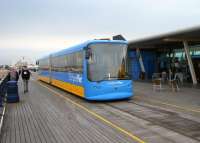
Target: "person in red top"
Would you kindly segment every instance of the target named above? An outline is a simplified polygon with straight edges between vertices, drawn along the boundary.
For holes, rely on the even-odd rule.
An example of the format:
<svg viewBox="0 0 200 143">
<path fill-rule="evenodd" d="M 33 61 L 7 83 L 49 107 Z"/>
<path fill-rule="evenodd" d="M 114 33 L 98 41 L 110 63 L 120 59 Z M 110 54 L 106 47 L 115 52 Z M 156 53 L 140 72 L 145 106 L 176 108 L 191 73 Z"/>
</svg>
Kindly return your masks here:
<svg viewBox="0 0 200 143">
<path fill-rule="evenodd" d="M 24 89 L 24 93 L 27 92 L 28 92 L 28 83 L 30 78 L 30 74 L 31 74 L 29 70 L 25 67 L 24 66 L 21 72 L 21 76 L 23 81 Z"/>
</svg>

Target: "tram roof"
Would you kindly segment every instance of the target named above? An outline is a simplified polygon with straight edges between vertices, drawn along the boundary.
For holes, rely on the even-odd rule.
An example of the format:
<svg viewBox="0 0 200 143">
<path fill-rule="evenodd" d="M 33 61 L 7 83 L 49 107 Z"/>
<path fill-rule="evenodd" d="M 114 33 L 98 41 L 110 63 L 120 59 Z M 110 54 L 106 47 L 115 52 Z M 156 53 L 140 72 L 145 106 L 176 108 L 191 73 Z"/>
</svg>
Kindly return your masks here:
<svg viewBox="0 0 200 143">
<path fill-rule="evenodd" d="M 81 44 L 77 45 L 67 48 L 64 49 L 60 51 L 53 54 L 52 55 L 53 57 L 63 55 L 72 53 L 78 51 L 83 50 L 88 44 L 101 43 L 124 43 L 128 44 L 127 43 L 126 41 L 118 40 L 90 40 L 88 41 L 87 41 Z"/>
<path fill-rule="evenodd" d="M 44 59 L 50 56 L 50 55 L 54 57 L 63 55 L 72 53 L 78 51 L 83 50 L 88 44 L 101 43 L 122 43 L 127 44 L 127 41 L 119 40 L 89 40 L 85 42 L 84 43 L 69 47 L 66 48 L 57 52 L 53 53 L 50 54 L 39 59 Z"/>
<path fill-rule="evenodd" d="M 200 44 L 200 26 L 196 26 L 191 28 L 180 30 L 168 33 L 158 35 L 150 37 L 140 39 L 132 40 L 128 41 L 129 47 L 131 49 L 139 48 L 142 49 L 162 48 L 165 47 L 172 48 L 183 47 L 182 41 L 186 41 L 191 45 L 193 45 Z"/>
</svg>

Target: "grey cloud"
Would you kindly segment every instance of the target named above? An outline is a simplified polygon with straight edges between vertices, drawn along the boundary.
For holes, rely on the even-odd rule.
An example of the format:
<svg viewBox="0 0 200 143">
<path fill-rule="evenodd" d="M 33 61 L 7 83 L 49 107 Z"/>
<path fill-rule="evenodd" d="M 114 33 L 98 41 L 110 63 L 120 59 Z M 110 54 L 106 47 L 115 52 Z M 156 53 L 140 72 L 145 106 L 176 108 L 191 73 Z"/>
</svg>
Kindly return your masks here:
<svg viewBox="0 0 200 143">
<path fill-rule="evenodd" d="M 88 39 L 95 38 L 102 35 L 109 36 L 120 33 L 124 35 L 128 39 L 132 39 L 165 32 L 200 24 L 199 16 L 200 12 L 199 6 L 200 2 L 199 0 L 170 0 L 166 1 L 156 0 L 114 0 L 103 0 L 99 1 L 91 0 L 0 0 L 0 37 L 8 38 L 8 39 L 14 35 L 18 35 L 31 38 L 40 37 L 50 37 L 77 38 Z M 52 44 L 50 40 L 48 44 Z M 15 46 L 19 48 L 19 45 Z M 1 48 L 5 48 L 7 47 L 0 47 Z"/>
</svg>

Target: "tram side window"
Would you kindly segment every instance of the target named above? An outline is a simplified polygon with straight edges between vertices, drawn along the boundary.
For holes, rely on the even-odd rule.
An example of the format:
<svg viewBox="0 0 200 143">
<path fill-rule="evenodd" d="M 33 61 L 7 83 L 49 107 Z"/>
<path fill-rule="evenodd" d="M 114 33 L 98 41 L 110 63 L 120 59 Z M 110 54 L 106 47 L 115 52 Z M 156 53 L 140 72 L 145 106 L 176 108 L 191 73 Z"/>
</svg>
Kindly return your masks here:
<svg viewBox="0 0 200 143">
<path fill-rule="evenodd" d="M 83 56 L 82 52 L 77 52 L 72 54 L 66 55 L 66 63 L 65 67 L 66 71 L 71 72 L 82 72 L 83 67 L 83 63 L 82 59 L 83 61 Z"/>
<path fill-rule="evenodd" d="M 52 60 L 52 69 L 53 71 L 57 71 L 64 72 L 65 70 L 65 56 L 59 56 L 57 57 L 53 57 Z"/>
<path fill-rule="evenodd" d="M 70 63 L 71 71 L 74 72 L 82 72 L 82 67 L 83 69 L 82 62 L 82 52 L 77 52 L 70 55 L 71 56 L 70 59 Z"/>
<path fill-rule="evenodd" d="M 48 59 L 41 59 L 43 60 L 39 60 L 39 70 L 49 70 L 49 64 Z"/>
<path fill-rule="evenodd" d="M 52 58 L 52 69 L 53 71 L 68 72 L 82 72 L 83 65 L 81 64 L 83 64 L 82 59 L 83 59 L 83 55 L 82 52 L 78 52 L 74 53 L 66 55 L 55 57 Z"/>
</svg>

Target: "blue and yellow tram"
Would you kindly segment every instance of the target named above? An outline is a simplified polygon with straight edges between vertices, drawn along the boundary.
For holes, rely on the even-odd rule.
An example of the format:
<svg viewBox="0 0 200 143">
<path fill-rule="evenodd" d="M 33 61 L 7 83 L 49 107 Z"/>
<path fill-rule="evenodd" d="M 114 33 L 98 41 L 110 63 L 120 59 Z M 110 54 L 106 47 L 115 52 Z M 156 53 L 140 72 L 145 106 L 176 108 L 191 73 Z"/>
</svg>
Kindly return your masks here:
<svg viewBox="0 0 200 143">
<path fill-rule="evenodd" d="M 113 100 L 129 98 L 133 95 L 132 81 L 128 75 L 127 56 L 127 42 L 119 40 L 91 40 L 79 45 L 69 48 L 63 50 L 49 55 L 45 57 L 38 60 L 39 70 L 39 80 L 46 82 L 67 91 L 84 98 L 90 100 Z"/>
</svg>

